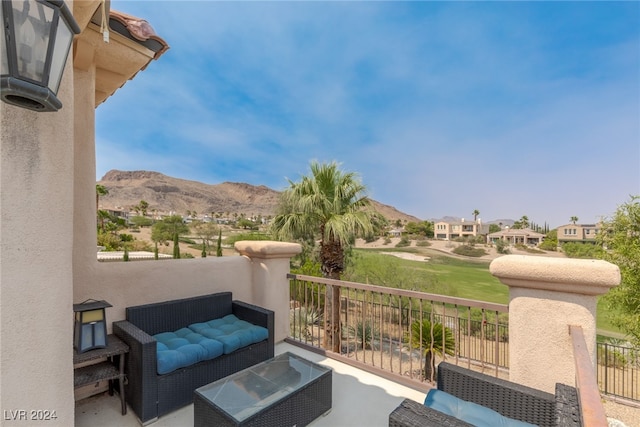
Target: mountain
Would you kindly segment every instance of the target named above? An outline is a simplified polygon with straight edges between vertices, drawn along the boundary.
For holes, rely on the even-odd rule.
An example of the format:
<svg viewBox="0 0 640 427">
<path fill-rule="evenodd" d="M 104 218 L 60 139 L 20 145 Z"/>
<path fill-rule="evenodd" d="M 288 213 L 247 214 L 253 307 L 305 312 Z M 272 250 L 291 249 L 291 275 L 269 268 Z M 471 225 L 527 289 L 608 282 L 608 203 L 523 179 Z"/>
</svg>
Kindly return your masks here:
<svg viewBox="0 0 640 427">
<path fill-rule="evenodd" d="M 159 214 L 173 212 L 183 215 L 188 211 L 204 214 L 213 212 L 220 213 L 270 216 L 275 214 L 280 193 L 263 185 L 256 186 L 251 184 L 226 182 L 219 184 L 210 184 L 170 177 L 160 173 L 151 171 L 126 171 L 110 170 L 96 183 L 102 185 L 108 190 L 108 194 L 100 197 L 100 209 L 129 209 L 143 200 L 149 204 L 149 211 L 157 210 Z M 394 207 L 372 200 L 373 208 L 390 220 L 421 221 L 417 218 L 401 212 Z"/>
</svg>

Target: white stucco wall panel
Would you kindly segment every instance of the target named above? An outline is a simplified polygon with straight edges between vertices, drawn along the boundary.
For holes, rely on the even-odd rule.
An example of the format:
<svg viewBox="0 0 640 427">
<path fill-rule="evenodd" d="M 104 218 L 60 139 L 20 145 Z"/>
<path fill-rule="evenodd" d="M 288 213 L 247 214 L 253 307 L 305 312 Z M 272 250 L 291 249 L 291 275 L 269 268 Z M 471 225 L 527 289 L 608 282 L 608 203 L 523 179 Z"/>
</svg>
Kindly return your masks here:
<svg viewBox="0 0 640 427">
<path fill-rule="evenodd" d="M 0 344 L 0 409 L 3 415 L 2 426 L 33 425 L 31 410 L 55 412 L 55 420 L 48 421 L 52 425 L 73 425 L 74 415 L 72 349 L 73 336 L 72 287 L 73 204 L 73 128 L 74 118 L 73 95 L 73 69 L 68 61 L 58 95 L 64 107 L 58 112 L 39 113 L 0 103 Z"/>
<path fill-rule="evenodd" d="M 596 303 L 595 298 L 583 295 L 565 294 L 549 291 L 540 291 L 533 297 L 527 289 L 510 288 L 509 317 L 510 380 L 555 394 L 555 384 L 558 382 L 570 385 L 575 384 L 575 370 L 571 338 L 567 325 L 580 325 L 583 329 L 590 353 L 595 355 L 595 336 L 596 332 L 595 317 Z"/>
<path fill-rule="evenodd" d="M 111 322 L 125 319 L 125 307 L 196 296 L 225 291 L 232 291 L 234 299 L 252 303 L 252 288 L 250 262 L 247 258 L 239 256 L 231 257 L 212 257 L 196 259 L 101 263 L 94 261 L 92 269 L 76 270 L 74 294 L 74 302 L 78 303 L 90 298 L 107 301 L 114 306 L 107 309 L 109 327 L 111 331 Z"/>
<path fill-rule="evenodd" d="M 513 255 L 496 258 L 490 265 L 490 272 L 510 288 L 509 319 L 509 357 L 510 379 L 515 382 L 552 393 L 556 382 L 575 385 L 575 362 L 571 337 L 569 333 L 569 325 L 576 325 L 582 328 L 588 350 L 595 368 L 596 330 L 596 313 L 597 297 L 620 283 L 620 273 L 617 266 L 600 260 L 569 259 Z"/>
</svg>

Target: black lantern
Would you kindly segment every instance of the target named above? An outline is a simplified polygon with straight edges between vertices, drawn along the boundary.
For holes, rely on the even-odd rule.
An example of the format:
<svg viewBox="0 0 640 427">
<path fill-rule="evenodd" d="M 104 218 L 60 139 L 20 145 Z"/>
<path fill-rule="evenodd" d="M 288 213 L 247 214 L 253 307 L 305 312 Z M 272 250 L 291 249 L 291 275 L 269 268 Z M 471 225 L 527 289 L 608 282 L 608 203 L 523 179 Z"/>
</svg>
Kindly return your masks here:
<svg viewBox="0 0 640 427">
<path fill-rule="evenodd" d="M 0 72 L 2 100 L 10 104 L 36 111 L 42 112 L 59 110 L 62 106 L 57 94 L 68 54 L 75 34 L 81 30 L 63 0 L 1 0 L 0 17 L 2 21 L 3 33 L 0 38 L 1 65 Z"/>
<path fill-rule="evenodd" d="M 106 318 L 105 311 L 105 307 L 112 307 L 112 305 L 105 301 L 88 300 L 82 303 L 73 305 L 73 309 L 75 313 L 74 328 L 74 348 L 80 353 L 97 348 L 105 348 L 107 344 Z"/>
</svg>

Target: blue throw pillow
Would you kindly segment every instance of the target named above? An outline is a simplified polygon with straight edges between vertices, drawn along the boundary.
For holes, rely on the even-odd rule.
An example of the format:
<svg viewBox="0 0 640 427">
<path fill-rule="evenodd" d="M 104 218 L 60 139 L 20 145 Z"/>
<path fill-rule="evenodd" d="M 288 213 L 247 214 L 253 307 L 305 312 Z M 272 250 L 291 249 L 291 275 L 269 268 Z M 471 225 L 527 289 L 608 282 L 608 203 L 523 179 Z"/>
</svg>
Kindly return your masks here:
<svg viewBox="0 0 640 427">
<path fill-rule="evenodd" d="M 430 408 L 454 417 L 478 427 L 535 427 L 534 425 L 506 417 L 491 409 L 474 403 L 465 401 L 440 390 L 432 389 L 428 393 L 425 399 L 424 405 Z"/>
</svg>

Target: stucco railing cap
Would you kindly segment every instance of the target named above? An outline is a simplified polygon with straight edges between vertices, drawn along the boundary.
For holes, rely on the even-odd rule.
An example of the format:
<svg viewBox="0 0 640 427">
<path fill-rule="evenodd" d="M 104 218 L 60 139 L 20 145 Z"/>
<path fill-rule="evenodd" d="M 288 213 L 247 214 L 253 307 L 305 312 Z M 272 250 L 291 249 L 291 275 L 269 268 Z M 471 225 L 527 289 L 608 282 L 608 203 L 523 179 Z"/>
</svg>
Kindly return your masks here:
<svg viewBox="0 0 640 427">
<path fill-rule="evenodd" d="M 290 258 L 302 252 L 301 244 L 294 243 L 271 241 L 237 241 L 234 246 L 237 251 L 242 255 L 252 258 Z"/>
<path fill-rule="evenodd" d="M 507 255 L 494 259 L 490 265 L 490 272 L 503 283 L 512 287 L 539 289 L 563 292 L 570 292 L 589 295 L 598 295 L 606 293 L 610 288 L 618 285 L 621 278 L 619 268 L 615 265 L 602 260 L 554 258 L 538 256 L 512 255 Z"/>
</svg>

